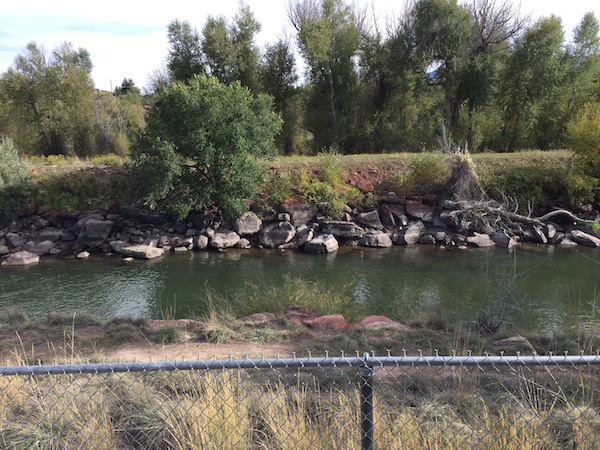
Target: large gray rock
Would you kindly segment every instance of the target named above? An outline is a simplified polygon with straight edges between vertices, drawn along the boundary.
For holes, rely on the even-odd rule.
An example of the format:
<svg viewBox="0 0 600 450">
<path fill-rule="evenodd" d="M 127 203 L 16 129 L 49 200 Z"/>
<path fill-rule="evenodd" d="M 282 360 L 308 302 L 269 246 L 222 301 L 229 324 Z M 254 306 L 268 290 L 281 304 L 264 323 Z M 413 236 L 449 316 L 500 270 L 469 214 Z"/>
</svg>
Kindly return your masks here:
<svg viewBox="0 0 600 450">
<path fill-rule="evenodd" d="M 276 248 L 292 240 L 296 233 L 296 229 L 291 222 L 277 222 L 267 225 L 259 234 L 259 242 L 263 247 L 270 248 Z"/>
<path fill-rule="evenodd" d="M 9 253 L 10 252 L 7 246 L 3 245 L 0 245 L 0 256 L 3 256 Z"/>
<path fill-rule="evenodd" d="M 380 218 L 379 212 L 376 210 L 364 213 L 360 213 L 355 217 L 355 221 L 364 226 L 368 228 L 379 230 L 383 230 L 384 228 Z"/>
<path fill-rule="evenodd" d="M 280 248 L 287 249 L 300 249 L 309 241 L 314 238 L 314 233 L 313 229 L 306 225 L 302 225 L 296 229 L 296 233 L 292 240 L 287 243 L 281 245 Z"/>
<path fill-rule="evenodd" d="M 321 231 L 325 234 L 331 234 L 337 238 L 361 238 L 364 232 L 364 229 L 352 222 L 342 221 L 327 221 L 321 223 Z"/>
<path fill-rule="evenodd" d="M 425 234 L 426 228 L 422 221 L 417 221 L 411 223 L 406 227 L 394 234 L 393 242 L 402 245 L 409 245 L 416 244 L 421 236 Z"/>
<path fill-rule="evenodd" d="M 466 239 L 467 244 L 477 247 L 482 248 L 488 247 L 492 247 L 496 245 L 494 241 L 490 237 L 489 235 L 475 232 L 472 236 L 468 236 Z"/>
<path fill-rule="evenodd" d="M 13 233 L 7 233 L 6 237 L 5 238 L 6 245 L 9 249 L 13 249 L 18 247 L 22 247 L 25 243 L 23 239 L 19 234 Z"/>
<path fill-rule="evenodd" d="M 431 222 L 434 217 L 434 209 L 431 207 L 417 200 L 407 200 L 405 203 L 405 208 L 408 215 L 412 218 L 417 220 L 421 220 L 427 222 Z"/>
<path fill-rule="evenodd" d="M 262 226 L 262 221 L 253 211 L 248 211 L 240 217 L 234 221 L 233 225 L 236 232 L 241 236 L 246 236 L 255 234 L 259 232 Z"/>
<path fill-rule="evenodd" d="M 453 227 L 455 227 L 459 225 L 458 211 L 446 209 L 444 209 L 440 214 L 440 219 L 447 225 Z"/>
<path fill-rule="evenodd" d="M 340 247 L 335 237 L 331 234 L 323 234 L 319 235 L 308 242 L 306 244 L 304 247 L 304 251 L 311 253 L 328 253 L 336 251 Z"/>
<path fill-rule="evenodd" d="M 40 258 L 37 254 L 26 251 L 21 251 L 10 255 L 7 259 L 3 261 L 1 265 L 6 266 L 23 266 L 38 263 Z"/>
<path fill-rule="evenodd" d="M 360 245 L 367 247 L 386 248 L 392 246 L 392 241 L 388 234 L 381 231 L 376 231 L 372 230 L 374 231 L 369 231 L 360 239 L 359 244 Z"/>
<path fill-rule="evenodd" d="M 119 253 L 124 248 L 129 246 L 131 245 L 127 242 L 120 240 L 114 240 L 109 243 L 109 244 L 111 248 L 114 252 Z"/>
<path fill-rule="evenodd" d="M 319 212 L 318 206 L 313 203 L 305 204 L 302 203 L 298 204 L 287 204 L 282 206 L 282 208 L 286 213 L 290 214 L 290 220 L 292 224 L 296 227 L 306 224 L 315 218 L 315 217 Z"/>
<path fill-rule="evenodd" d="M 571 237 L 573 241 L 579 245 L 591 247 L 600 247 L 600 239 L 594 236 L 583 231 L 574 228 L 571 232 Z"/>
<path fill-rule="evenodd" d="M 90 219 L 85 222 L 84 227 L 79 234 L 75 247 L 77 249 L 82 249 L 86 247 L 93 248 L 101 246 L 110 236 L 114 222 L 102 219 Z"/>
<path fill-rule="evenodd" d="M 193 238 L 194 240 L 194 248 L 198 249 L 199 250 L 203 250 L 207 248 L 209 244 L 209 240 L 207 236 L 203 235 L 200 235 Z"/>
<path fill-rule="evenodd" d="M 76 222 L 74 226 L 72 227 L 72 231 L 75 235 L 79 235 L 84 229 L 85 228 L 85 224 L 90 220 L 104 220 L 104 217 L 100 214 L 91 214 L 89 215 L 84 217 Z"/>
<path fill-rule="evenodd" d="M 240 236 L 236 232 L 232 231 L 220 231 L 215 233 L 211 240 L 210 244 L 212 248 L 222 249 L 234 247 L 240 240 Z"/>
<path fill-rule="evenodd" d="M 49 251 L 54 248 L 55 244 L 51 241 L 50 240 L 46 240 L 33 245 L 30 249 L 29 247 L 28 251 L 35 254 L 39 256 L 42 256 L 47 254 L 51 252 Z"/>
<path fill-rule="evenodd" d="M 58 229 L 50 227 L 48 227 L 41 230 L 36 238 L 40 241 L 44 241 L 48 240 L 54 242 L 60 240 L 62 236 L 63 232 L 63 230 Z"/>
<path fill-rule="evenodd" d="M 142 245 L 134 245 L 132 246 L 124 247 L 120 249 L 119 253 L 124 256 L 136 258 L 141 259 L 153 259 L 161 256 L 164 254 L 164 250 L 160 248 Z"/>
<path fill-rule="evenodd" d="M 533 225 L 526 227 L 523 231 L 521 236 L 524 242 L 537 243 L 546 244 L 548 241 L 543 229 L 543 228 L 537 225 Z"/>
</svg>

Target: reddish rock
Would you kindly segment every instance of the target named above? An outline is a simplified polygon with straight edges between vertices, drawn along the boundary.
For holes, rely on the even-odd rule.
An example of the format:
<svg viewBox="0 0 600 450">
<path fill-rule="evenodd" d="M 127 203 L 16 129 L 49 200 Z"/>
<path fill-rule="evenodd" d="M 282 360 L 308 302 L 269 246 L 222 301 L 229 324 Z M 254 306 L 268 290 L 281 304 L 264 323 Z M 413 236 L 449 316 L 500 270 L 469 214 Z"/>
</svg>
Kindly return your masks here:
<svg viewBox="0 0 600 450">
<path fill-rule="evenodd" d="M 429 222 L 433 220 L 434 216 L 434 211 L 432 207 L 421 202 L 417 200 L 407 200 L 405 203 L 405 207 L 407 214 L 411 217 L 415 219 L 424 221 Z"/>
<path fill-rule="evenodd" d="M 313 319 L 309 319 L 303 320 L 303 324 L 310 328 L 317 329 L 326 329 L 343 330 L 347 324 L 343 316 L 339 314 L 332 314 L 330 315 L 324 315 Z"/>
<path fill-rule="evenodd" d="M 303 307 L 289 306 L 286 313 L 286 317 L 290 323 L 296 325 L 303 324 L 304 320 L 308 320 L 316 318 L 321 316 L 321 314 L 315 312 Z"/>
<path fill-rule="evenodd" d="M 276 320 L 276 316 L 274 314 L 266 312 L 261 313 L 256 313 L 239 319 L 239 321 L 246 325 L 253 326 L 258 326 L 265 325 L 272 322 Z"/>
<path fill-rule="evenodd" d="M 358 323 L 349 323 L 351 324 L 347 324 L 343 329 L 343 331 L 350 332 L 357 328 L 359 326 Z"/>
<path fill-rule="evenodd" d="M 31 202 L 27 207 L 26 215 L 29 216 L 35 215 L 37 213 L 38 209 L 38 205 L 34 202 Z"/>
<path fill-rule="evenodd" d="M 407 330 L 408 327 L 384 316 L 371 315 L 364 318 L 357 324 L 362 327 L 374 329 L 387 328 L 393 328 L 401 330 Z"/>
</svg>

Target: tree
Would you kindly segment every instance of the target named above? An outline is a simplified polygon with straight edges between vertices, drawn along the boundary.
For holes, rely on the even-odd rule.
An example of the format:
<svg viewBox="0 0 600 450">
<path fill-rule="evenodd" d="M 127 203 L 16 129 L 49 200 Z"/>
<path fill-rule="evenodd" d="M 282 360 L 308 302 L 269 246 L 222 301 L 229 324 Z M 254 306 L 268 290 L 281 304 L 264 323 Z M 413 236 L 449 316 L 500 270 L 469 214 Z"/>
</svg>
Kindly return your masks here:
<svg viewBox="0 0 600 450">
<path fill-rule="evenodd" d="M 290 42 L 286 40 L 281 39 L 273 45 L 267 45 L 263 56 L 260 74 L 260 80 L 266 93 L 273 97 L 276 111 L 282 116 L 283 122 L 282 130 L 276 139 L 277 147 L 287 154 L 293 153 L 297 149 L 299 138 L 298 128 L 299 110 L 296 84 L 298 79 L 295 68 L 295 60 Z"/>
<path fill-rule="evenodd" d="M 174 82 L 157 95 L 155 105 L 148 115 L 146 129 L 134 148 L 133 157 L 139 174 L 146 179 L 143 185 L 147 186 L 146 201 L 152 209 L 161 203 L 184 218 L 191 209 L 207 208 L 214 205 L 222 210 L 226 218 L 234 218 L 247 209 L 246 200 L 254 198 L 264 181 L 265 169 L 257 159 L 274 154 L 274 137 L 280 129 L 280 117 L 273 111 L 270 97 L 263 94 L 255 96 L 238 82 L 227 85 L 222 84 L 215 78 L 201 74 L 190 79 L 188 83 Z"/>
<path fill-rule="evenodd" d="M 168 24 L 168 30 L 169 52 L 167 58 L 167 66 L 172 80 L 186 81 L 195 75 L 204 72 L 203 65 L 203 60 L 200 37 L 196 29 L 187 21 L 180 22 L 177 18 Z"/>
<path fill-rule="evenodd" d="M 307 62 L 309 68 L 307 76 L 311 87 L 308 102 L 305 124 L 315 135 L 315 143 L 318 149 L 325 147 L 339 147 L 349 151 L 355 147 L 351 138 L 356 120 L 357 108 L 356 101 L 358 76 L 355 60 L 359 46 L 359 34 L 354 10 L 342 0 L 297 0 L 288 5 L 288 17 L 297 32 L 297 37 L 300 50 Z"/>
<path fill-rule="evenodd" d="M 57 47 L 48 57 L 43 48 L 38 47 L 35 42 L 31 42 L 21 54 L 17 56 L 13 65 L 0 78 L 0 90 L 6 120 L 4 124 L 18 147 L 26 153 L 48 155 L 61 153 L 69 155 L 87 156 L 93 153 L 94 111 L 95 90 L 91 77 L 92 63 L 88 52 L 84 49 L 74 50 L 70 43 L 64 43 Z"/>
<path fill-rule="evenodd" d="M 228 24 L 224 17 L 215 18 L 211 16 L 207 20 L 203 29 L 202 48 L 208 73 L 216 77 L 222 82 L 228 84 L 236 80 L 256 93 L 260 90 L 259 77 L 259 49 L 254 45 L 254 40 L 261 27 L 248 6 L 242 4 L 232 23 Z"/>
</svg>

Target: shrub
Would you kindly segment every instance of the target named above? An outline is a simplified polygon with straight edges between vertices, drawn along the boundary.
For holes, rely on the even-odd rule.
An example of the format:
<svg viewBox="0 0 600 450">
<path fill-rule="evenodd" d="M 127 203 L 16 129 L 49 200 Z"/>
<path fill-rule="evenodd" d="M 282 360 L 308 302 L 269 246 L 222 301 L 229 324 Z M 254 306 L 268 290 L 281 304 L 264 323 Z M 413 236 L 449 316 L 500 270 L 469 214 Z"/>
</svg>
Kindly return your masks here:
<svg viewBox="0 0 600 450">
<path fill-rule="evenodd" d="M 585 104 L 582 114 L 572 120 L 568 125 L 568 141 L 572 149 L 578 157 L 582 159 L 586 167 L 586 173 L 591 176 L 600 177 L 600 103 L 598 104 Z"/>
<path fill-rule="evenodd" d="M 5 216 L 10 217 L 14 216 L 18 208 L 26 204 L 30 189 L 30 177 L 28 164 L 20 158 L 11 138 L 4 137 L 0 137 L 0 216 Z"/>
<path fill-rule="evenodd" d="M 149 114 L 144 134 L 133 147 L 132 156 L 139 173 L 144 177 L 145 198 L 148 205 L 153 208 L 159 204 L 185 218 L 190 209 L 203 209 L 214 205 L 221 209 L 226 219 L 235 218 L 247 210 L 247 200 L 255 198 L 266 177 L 265 167 L 256 159 L 275 154 L 274 138 L 281 126 L 281 119 L 273 111 L 271 98 L 262 94 L 255 96 L 237 82 L 227 85 L 221 84 L 216 78 L 199 75 L 184 83 L 176 81 L 157 94 L 155 105 Z"/>
<path fill-rule="evenodd" d="M 449 175 L 449 171 L 446 156 L 441 153 L 421 153 L 411 157 L 408 171 L 399 171 L 390 178 L 390 188 L 398 195 L 404 196 L 411 195 L 421 195 L 427 193 L 433 192 L 442 188 L 447 180 Z"/>
</svg>

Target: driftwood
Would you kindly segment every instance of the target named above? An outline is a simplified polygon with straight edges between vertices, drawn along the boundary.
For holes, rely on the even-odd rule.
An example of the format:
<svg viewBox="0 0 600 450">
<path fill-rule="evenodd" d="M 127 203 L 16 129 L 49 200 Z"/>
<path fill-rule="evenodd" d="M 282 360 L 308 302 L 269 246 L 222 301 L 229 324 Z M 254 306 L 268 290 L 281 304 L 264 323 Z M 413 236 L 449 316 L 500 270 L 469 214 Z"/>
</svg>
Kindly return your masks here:
<svg viewBox="0 0 600 450">
<path fill-rule="evenodd" d="M 573 222 L 586 223 L 596 223 L 592 220 L 588 220 L 578 217 L 570 211 L 563 209 L 555 210 L 536 218 L 523 215 L 507 210 L 505 206 L 494 201 L 445 201 L 443 206 L 457 211 L 460 215 L 461 227 L 468 230 L 475 223 L 477 228 L 484 230 L 488 232 L 493 232 L 497 228 L 497 223 L 516 222 L 544 227 L 550 219 L 557 217 L 564 217 Z"/>
</svg>

